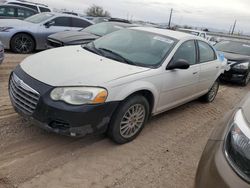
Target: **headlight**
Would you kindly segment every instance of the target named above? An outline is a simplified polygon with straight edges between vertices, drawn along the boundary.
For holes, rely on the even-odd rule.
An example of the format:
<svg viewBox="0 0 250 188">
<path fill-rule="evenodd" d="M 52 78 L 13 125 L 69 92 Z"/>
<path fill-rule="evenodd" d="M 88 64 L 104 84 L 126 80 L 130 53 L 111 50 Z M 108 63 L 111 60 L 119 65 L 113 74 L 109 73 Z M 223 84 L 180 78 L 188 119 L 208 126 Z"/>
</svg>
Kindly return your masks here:
<svg viewBox="0 0 250 188">
<path fill-rule="evenodd" d="M 234 66 L 232 67 L 237 69 L 248 70 L 249 68 L 249 62 L 244 62 L 246 63 L 241 63 Z"/>
<path fill-rule="evenodd" d="M 13 29 L 13 27 L 0 27 L 0 32 L 7 32 L 11 29 Z"/>
<path fill-rule="evenodd" d="M 244 179 L 248 182 L 250 182 L 250 129 L 248 123 L 245 118 L 243 113 L 241 109 L 235 114 L 234 121 L 227 137 L 225 147 L 226 152 L 226 156 L 229 162 L 236 172 Z"/>
<path fill-rule="evenodd" d="M 52 100 L 57 101 L 63 101 L 69 104 L 74 105 L 93 104 L 98 104 L 103 103 L 106 101 L 108 94 L 107 90 L 103 89 L 104 88 L 85 87 L 64 87 L 60 88 L 56 88 L 51 92 L 50 96 Z"/>
</svg>

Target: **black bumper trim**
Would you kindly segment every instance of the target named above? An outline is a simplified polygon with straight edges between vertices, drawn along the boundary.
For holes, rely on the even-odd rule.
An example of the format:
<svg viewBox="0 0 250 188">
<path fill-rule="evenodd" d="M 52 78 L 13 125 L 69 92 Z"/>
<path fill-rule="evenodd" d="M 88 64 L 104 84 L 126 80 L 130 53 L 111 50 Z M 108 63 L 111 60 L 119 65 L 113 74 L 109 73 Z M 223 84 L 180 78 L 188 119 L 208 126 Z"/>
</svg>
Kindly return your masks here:
<svg viewBox="0 0 250 188">
<path fill-rule="evenodd" d="M 64 135 L 71 136 L 83 136 L 87 134 L 98 133 L 102 133 L 106 131 L 111 118 L 113 114 L 120 102 L 119 101 L 109 102 L 103 104 L 87 105 L 73 106 L 60 101 L 53 101 L 50 97 L 50 93 L 54 88 L 35 79 L 30 76 L 23 71 L 19 65 L 13 72 L 28 85 L 36 90 L 40 94 L 40 98 L 37 105 L 36 109 L 32 115 L 28 116 L 23 113 L 13 104 L 16 111 L 21 115 L 28 119 L 33 120 L 36 124 L 44 129 L 57 133 Z"/>
</svg>

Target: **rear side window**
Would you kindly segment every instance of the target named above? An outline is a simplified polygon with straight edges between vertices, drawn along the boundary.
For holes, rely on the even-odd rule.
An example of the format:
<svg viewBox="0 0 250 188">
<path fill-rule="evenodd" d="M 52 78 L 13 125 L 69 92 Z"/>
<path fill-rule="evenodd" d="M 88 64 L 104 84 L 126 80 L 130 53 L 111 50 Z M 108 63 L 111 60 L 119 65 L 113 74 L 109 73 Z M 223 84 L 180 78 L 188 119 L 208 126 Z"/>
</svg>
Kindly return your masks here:
<svg viewBox="0 0 250 188">
<path fill-rule="evenodd" d="M 51 12 L 50 9 L 42 7 L 39 7 L 40 11 L 43 12 Z"/>
<path fill-rule="evenodd" d="M 15 8 L 11 7 L 0 7 L 0 16 L 15 17 Z"/>
<path fill-rule="evenodd" d="M 87 27 L 91 25 L 90 23 L 84 20 L 83 20 L 76 18 L 72 18 L 72 27 L 86 28 Z"/>
<path fill-rule="evenodd" d="M 190 41 L 185 42 L 179 47 L 174 56 L 173 60 L 174 62 L 180 59 L 184 59 L 184 60 L 188 61 L 189 64 L 192 65 L 196 64 L 196 51 L 195 42 L 194 40 L 190 40 Z"/>
<path fill-rule="evenodd" d="M 70 27 L 71 27 L 71 18 L 69 17 L 58 17 L 53 20 L 54 21 L 55 21 L 54 27 L 55 26 Z"/>
<path fill-rule="evenodd" d="M 26 18 L 31 16 L 37 13 L 34 12 L 29 10 L 18 8 L 17 11 L 17 16 L 20 17 Z"/>
<path fill-rule="evenodd" d="M 202 41 L 198 41 L 199 50 L 200 60 L 199 62 L 202 63 L 212 61 L 216 59 L 216 54 L 214 50 L 213 50 L 211 46 L 206 43 Z"/>
</svg>

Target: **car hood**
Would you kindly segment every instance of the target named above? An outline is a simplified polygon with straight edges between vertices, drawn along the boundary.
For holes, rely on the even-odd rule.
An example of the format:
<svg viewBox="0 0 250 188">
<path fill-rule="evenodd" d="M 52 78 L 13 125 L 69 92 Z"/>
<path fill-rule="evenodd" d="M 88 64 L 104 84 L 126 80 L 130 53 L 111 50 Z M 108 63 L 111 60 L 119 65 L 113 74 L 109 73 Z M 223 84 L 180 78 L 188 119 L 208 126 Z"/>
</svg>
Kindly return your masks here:
<svg viewBox="0 0 250 188">
<path fill-rule="evenodd" d="M 0 27 L 17 27 L 21 26 L 23 27 L 33 25 L 35 24 L 28 22 L 22 20 L 14 19 L 1 19 L 0 22 Z"/>
<path fill-rule="evenodd" d="M 100 37 L 98 36 L 87 32 L 81 31 L 67 31 L 63 32 L 60 32 L 49 36 L 48 38 L 54 40 L 59 41 L 65 44 L 66 44 L 79 41 L 79 45 L 80 44 L 85 41 L 94 40 Z"/>
<path fill-rule="evenodd" d="M 226 59 L 227 59 L 231 61 L 242 61 L 249 60 L 250 58 L 250 56 L 243 55 L 231 53 L 223 52 L 221 50 L 221 53 L 223 53 Z"/>
<path fill-rule="evenodd" d="M 21 68 L 28 74 L 32 77 L 46 84 L 53 86 L 103 86 L 104 84 L 120 78 L 146 71 L 151 69 L 126 64 L 109 59 L 98 55 L 83 49 L 81 46 L 71 46 L 69 47 L 64 47 L 45 51 L 29 57 L 24 60 L 21 64 Z"/>
</svg>

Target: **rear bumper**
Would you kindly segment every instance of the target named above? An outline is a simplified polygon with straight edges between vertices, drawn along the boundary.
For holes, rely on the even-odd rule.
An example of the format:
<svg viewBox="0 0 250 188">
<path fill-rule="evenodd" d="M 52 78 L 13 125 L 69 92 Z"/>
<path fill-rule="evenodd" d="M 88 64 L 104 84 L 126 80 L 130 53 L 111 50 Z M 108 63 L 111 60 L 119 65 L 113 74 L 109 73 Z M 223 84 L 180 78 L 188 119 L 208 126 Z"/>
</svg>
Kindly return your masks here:
<svg viewBox="0 0 250 188">
<path fill-rule="evenodd" d="M 83 105 L 77 106 L 69 105 L 63 102 L 56 102 L 50 99 L 50 92 L 55 88 L 45 84 L 36 80 L 25 73 L 19 66 L 15 69 L 14 73 L 26 84 L 35 90 L 40 94 L 40 97 L 36 107 L 33 113 L 27 115 L 23 109 L 18 105 L 12 95 L 10 95 L 11 101 L 14 108 L 18 113 L 26 118 L 36 122 L 37 125 L 47 130 L 57 133 L 69 136 L 83 136 L 87 134 L 98 133 L 105 132 L 107 128 L 111 118 L 119 102 L 111 102 L 102 104 L 94 105 Z"/>
<path fill-rule="evenodd" d="M 196 176 L 195 183 L 195 188 L 227 188 L 232 187 L 249 188 L 250 186 L 250 185 L 238 176 L 228 163 L 225 157 L 223 149 L 223 141 L 219 141 L 209 140 L 206 146 L 201 159 L 199 165 Z"/>
</svg>

